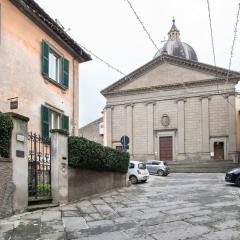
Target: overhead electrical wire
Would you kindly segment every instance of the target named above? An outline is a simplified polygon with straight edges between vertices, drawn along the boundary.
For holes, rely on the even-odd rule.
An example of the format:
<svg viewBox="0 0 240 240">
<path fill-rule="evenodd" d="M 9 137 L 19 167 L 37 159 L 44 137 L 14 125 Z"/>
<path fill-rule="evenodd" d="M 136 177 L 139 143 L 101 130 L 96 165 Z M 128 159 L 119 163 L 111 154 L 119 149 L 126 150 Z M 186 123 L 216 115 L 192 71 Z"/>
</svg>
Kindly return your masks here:
<svg viewBox="0 0 240 240">
<path fill-rule="evenodd" d="M 154 41 L 150 34 L 146 28 L 143 22 L 140 18 L 133 6 L 130 2 L 129 0 L 123 0 L 126 1 L 131 9 L 135 15 L 137 19 L 141 25 L 144 31 L 147 35 L 149 39 L 153 45 L 158 51 L 160 50 L 157 45 Z"/>
<path fill-rule="evenodd" d="M 208 13 L 210 26 L 211 37 L 212 47 L 213 57 L 213 61 L 216 68 L 216 59 L 215 50 L 214 43 L 213 32 L 212 25 L 211 14 L 209 0 L 207 0 L 208 9 Z"/>
<path fill-rule="evenodd" d="M 117 72 L 125 77 L 125 79 L 132 79 L 120 70 L 108 62 L 104 60 L 87 48 L 82 45 L 79 46 L 83 48 L 83 49 L 100 61 L 106 65 L 113 70 Z M 237 5 L 239 5 L 237 13 L 237 19 L 235 25 L 234 36 L 231 51 L 229 63 L 229 66 L 227 74 L 226 81 L 227 82 L 229 77 L 231 65 L 234 49 L 235 44 L 237 35 L 237 29 L 239 20 L 240 10 L 240 4 Z M 140 18 L 133 6 L 130 2 L 129 0 L 123 0 L 127 2 L 135 15 L 136 16 L 144 31 L 155 48 L 159 51 L 159 49 L 153 40 L 153 39 L 148 31 L 145 26 L 143 22 Z M 210 7 L 209 0 L 207 0 L 208 11 L 210 28 L 211 38 L 212 47 L 213 59 L 215 67 L 217 67 L 216 64 L 216 57 L 214 43 L 213 31 L 211 15 L 211 11 Z M 219 94 L 233 107 L 235 107 L 221 94 L 218 89 Z M 182 84 L 183 85 L 185 89 L 189 90 L 189 89 L 185 84 L 183 81 Z"/>
<path fill-rule="evenodd" d="M 209 18 L 209 22 L 211 38 L 212 47 L 213 59 L 214 64 L 215 68 L 217 68 L 216 63 L 216 59 L 214 43 L 213 32 L 212 24 L 211 11 L 209 0 L 207 0 L 208 14 Z M 236 32 L 237 26 L 239 19 L 239 7 L 237 15 L 237 21 L 235 25 L 235 32 L 234 36 L 233 43 L 231 51 L 229 65 L 227 74 L 226 79 L 227 82 L 228 78 L 230 72 L 231 64 L 231 60 L 233 55 L 233 51 L 236 38 Z M 227 98 L 220 93 L 219 86 L 217 82 L 217 90 L 220 96 L 222 96 L 227 103 L 232 107 L 235 109 L 235 106 L 232 105 Z M 218 76 L 216 72 L 216 81 L 218 78 Z M 226 85 L 226 82 L 225 83 Z"/>
<path fill-rule="evenodd" d="M 122 71 L 115 67 L 111 64 L 99 57 L 94 53 L 93 52 L 82 45 L 79 44 L 79 46 L 93 56 L 100 61 L 106 65 L 110 68 L 122 75 L 125 76 L 127 75 L 122 72 Z"/>
<path fill-rule="evenodd" d="M 238 3 L 238 8 L 237 12 L 235 25 L 234 30 L 234 35 L 231 49 L 229 62 L 227 75 L 226 80 L 226 84 L 228 83 L 229 79 L 229 75 L 231 67 L 232 61 L 234 50 L 236 40 L 237 36 L 237 32 L 239 20 L 240 10 L 240 3 Z"/>
</svg>

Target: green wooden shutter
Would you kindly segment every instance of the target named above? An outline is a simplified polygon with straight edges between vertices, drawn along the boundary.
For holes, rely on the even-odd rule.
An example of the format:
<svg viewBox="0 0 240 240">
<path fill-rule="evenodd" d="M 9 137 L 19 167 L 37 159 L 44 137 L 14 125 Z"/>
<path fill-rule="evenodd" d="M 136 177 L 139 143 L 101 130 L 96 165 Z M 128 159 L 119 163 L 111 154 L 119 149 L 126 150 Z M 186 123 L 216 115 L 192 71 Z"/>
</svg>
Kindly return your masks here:
<svg viewBox="0 0 240 240">
<path fill-rule="evenodd" d="M 42 41 L 42 73 L 43 75 L 47 75 L 48 77 L 49 73 L 49 45 L 46 43 L 48 42 Z"/>
<path fill-rule="evenodd" d="M 64 115 L 62 115 L 62 129 L 65 130 L 69 131 L 69 117 Z"/>
<path fill-rule="evenodd" d="M 62 59 L 62 85 L 66 88 L 70 87 L 69 86 L 69 61 L 67 59 L 63 58 Z"/>
<path fill-rule="evenodd" d="M 42 137 L 48 139 L 49 139 L 49 132 L 50 128 L 49 117 L 49 109 L 46 107 L 42 105 L 41 108 L 41 115 L 42 131 Z"/>
</svg>

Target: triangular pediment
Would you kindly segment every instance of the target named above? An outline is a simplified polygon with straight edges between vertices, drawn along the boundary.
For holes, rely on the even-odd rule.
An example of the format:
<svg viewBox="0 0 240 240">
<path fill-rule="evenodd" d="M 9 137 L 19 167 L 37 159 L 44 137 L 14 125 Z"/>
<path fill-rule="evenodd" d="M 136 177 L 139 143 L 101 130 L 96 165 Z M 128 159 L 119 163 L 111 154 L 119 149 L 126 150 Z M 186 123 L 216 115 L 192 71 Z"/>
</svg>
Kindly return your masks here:
<svg viewBox="0 0 240 240">
<path fill-rule="evenodd" d="M 171 63 L 163 63 L 158 66 L 133 80 L 130 80 L 121 86 L 119 86 L 118 90 L 129 90 L 141 88 L 145 88 L 159 86 L 171 85 L 184 84 L 190 82 L 199 81 L 203 81 L 209 79 L 213 79 L 215 76 L 212 74 L 207 73 L 203 73 L 198 71 L 170 64 Z"/>
<path fill-rule="evenodd" d="M 102 94 L 105 95 L 113 93 L 138 90 L 143 89 L 158 87 L 175 86 L 179 86 L 187 84 L 202 83 L 219 78 L 224 78 L 229 73 L 229 77 L 240 77 L 240 73 L 232 71 L 228 72 L 228 70 L 201 63 L 195 61 L 187 60 L 167 55 L 163 55 L 158 58 L 151 61 L 108 87 L 102 91 Z"/>
</svg>

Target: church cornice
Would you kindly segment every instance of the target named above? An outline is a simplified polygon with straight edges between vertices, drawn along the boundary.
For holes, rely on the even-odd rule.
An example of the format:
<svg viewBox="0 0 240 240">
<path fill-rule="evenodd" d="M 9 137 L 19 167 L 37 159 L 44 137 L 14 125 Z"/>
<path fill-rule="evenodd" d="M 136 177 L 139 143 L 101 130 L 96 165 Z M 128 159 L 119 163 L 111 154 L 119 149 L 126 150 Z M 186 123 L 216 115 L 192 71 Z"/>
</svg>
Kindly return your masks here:
<svg viewBox="0 0 240 240">
<path fill-rule="evenodd" d="M 213 83 L 214 80 L 214 84 L 222 84 L 227 80 L 224 78 L 220 78 L 218 79 L 209 79 L 205 80 L 188 82 L 184 83 L 184 85 L 181 83 L 171 84 L 167 85 L 155 86 L 139 88 L 125 90 L 111 91 L 110 92 L 105 94 L 104 96 L 117 96 L 133 94 L 144 93 L 152 92 L 158 90 L 174 90 L 182 88 L 182 89 L 187 88 L 203 86 L 207 86 L 207 85 L 211 86 Z M 229 78 L 228 82 L 230 83 L 237 84 L 237 83 L 240 79 L 240 75 L 239 77 L 233 77 Z"/>
<path fill-rule="evenodd" d="M 229 71 L 226 69 L 207 64 L 178 57 L 164 54 L 152 60 L 116 82 L 101 91 L 102 95 L 106 96 L 110 94 L 114 93 L 114 89 L 115 89 L 120 86 L 122 86 L 131 81 L 141 76 L 147 72 L 153 69 L 157 66 L 163 63 L 167 62 L 178 66 L 182 66 L 189 69 L 194 69 L 200 72 L 209 73 L 210 73 L 219 77 L 225 77 L 228 75 L 230 79 L 235 78 L 240 79 L 240 73 L 235 71 Z M 161 88 L 169 87 L 169 85 L 163 85 L 165 86 L 161 86 Z M 174 87 L 179 86 L 179 84 L 172 84 Z M 156 86 L 156 90 L 157 88 L 158 90 L 160 86 Z M 197 81 L 199 82 L 203 82 L 204 80 L 202 81 Z M 136 89 L 137 92 L 140 89 Z M 123 92 L 118 90 L 117 92 Z M 155 87 L 150 87 L 152 88 L 150 89 L 155 88 Z M 150 88 L 145 88 L 148 89 Z M 130 91 L 132 90 L 127 90 Z"/>
</svg>

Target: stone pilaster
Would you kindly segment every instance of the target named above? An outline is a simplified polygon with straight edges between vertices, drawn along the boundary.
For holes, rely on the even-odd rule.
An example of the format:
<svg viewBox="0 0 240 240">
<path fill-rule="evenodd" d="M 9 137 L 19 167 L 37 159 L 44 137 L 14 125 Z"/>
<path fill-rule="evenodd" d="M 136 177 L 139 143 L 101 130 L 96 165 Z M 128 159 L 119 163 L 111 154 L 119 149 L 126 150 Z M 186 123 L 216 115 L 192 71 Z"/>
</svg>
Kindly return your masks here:
<svg viewBox="0 0 240 240">
<path fill-rule="evenodd" d="M 112 147 L 112 107 L 106 107 L 104 111 L 104 146 Z"/>
<path fill-rule="evenodd" d="M 185 105 L 185 101 L 182 99 L 181 99 L 177 101 L 178 106 L 177 107 L 178 111 L 178 115 L 177 119 L 178 123 L 178 154 L 185 154 Z"/>
<path fill-rule="evenodd" d="M 236 146 L 236 138 L 237 140 L 236 133 L 236 112 L 235 99 L 235 95 L 229 95 L 228 98 L 228 111 L 229 115 L 228 134 L 229 138 L 228 143 L 228 156 L 229 160 L 233 160 L 235 162 L 237 161 Z"/>
<path fill-rule="evenodd" d="M 127 124 L 126 128 L 127 136 L 128 136 L 130 141 L 129 144 L 129 154 L 132 155 L 133 153 L 133 109 L 134 105 L 132 104 L 130 104 L 126 106 L 127 120 Z"/>
<path fill-rule="evenodd" d="M 53 202 L 63 204 L 68 202 L 68 135 L 59 131 L 59 133 L 56 129 L 51 135 L 51 182 L 52 192 Z"/>
<path fill-rule="evenodd" d="M 154 153 L 154 137 L 153 133 L 154 129 L 154 103 L 152 102 L 148 103 L 147 104 L 147 137 L 148 135 L 147 144 L 148 154 L 153 155 Z"/>
<path fill-rule="evenodd" d="M 201 99 L 201 105 L 202 113 L 201 117 L 202 123 L 202 152 L 205 153 L 209 153 L 210 149 L 209 148 L 210 146 L 209 139 L 210 141 L 209 136 L 209 98 L 207 97 Z"/>
<path fill-rule="evenodd" d="M 13 123 L 14 127 L 12 133 L 11 148 L 12 168 L 13 170 L 12 175 L 13 183 L 15 187 L 15 191 L 13 197 L 13 208 L 14 212 L 20 212 L 26 209 L 28 205 L 28 123 L 29 119 L 25 117 L 15 113 L 11 113 Z"/>
</svg>

